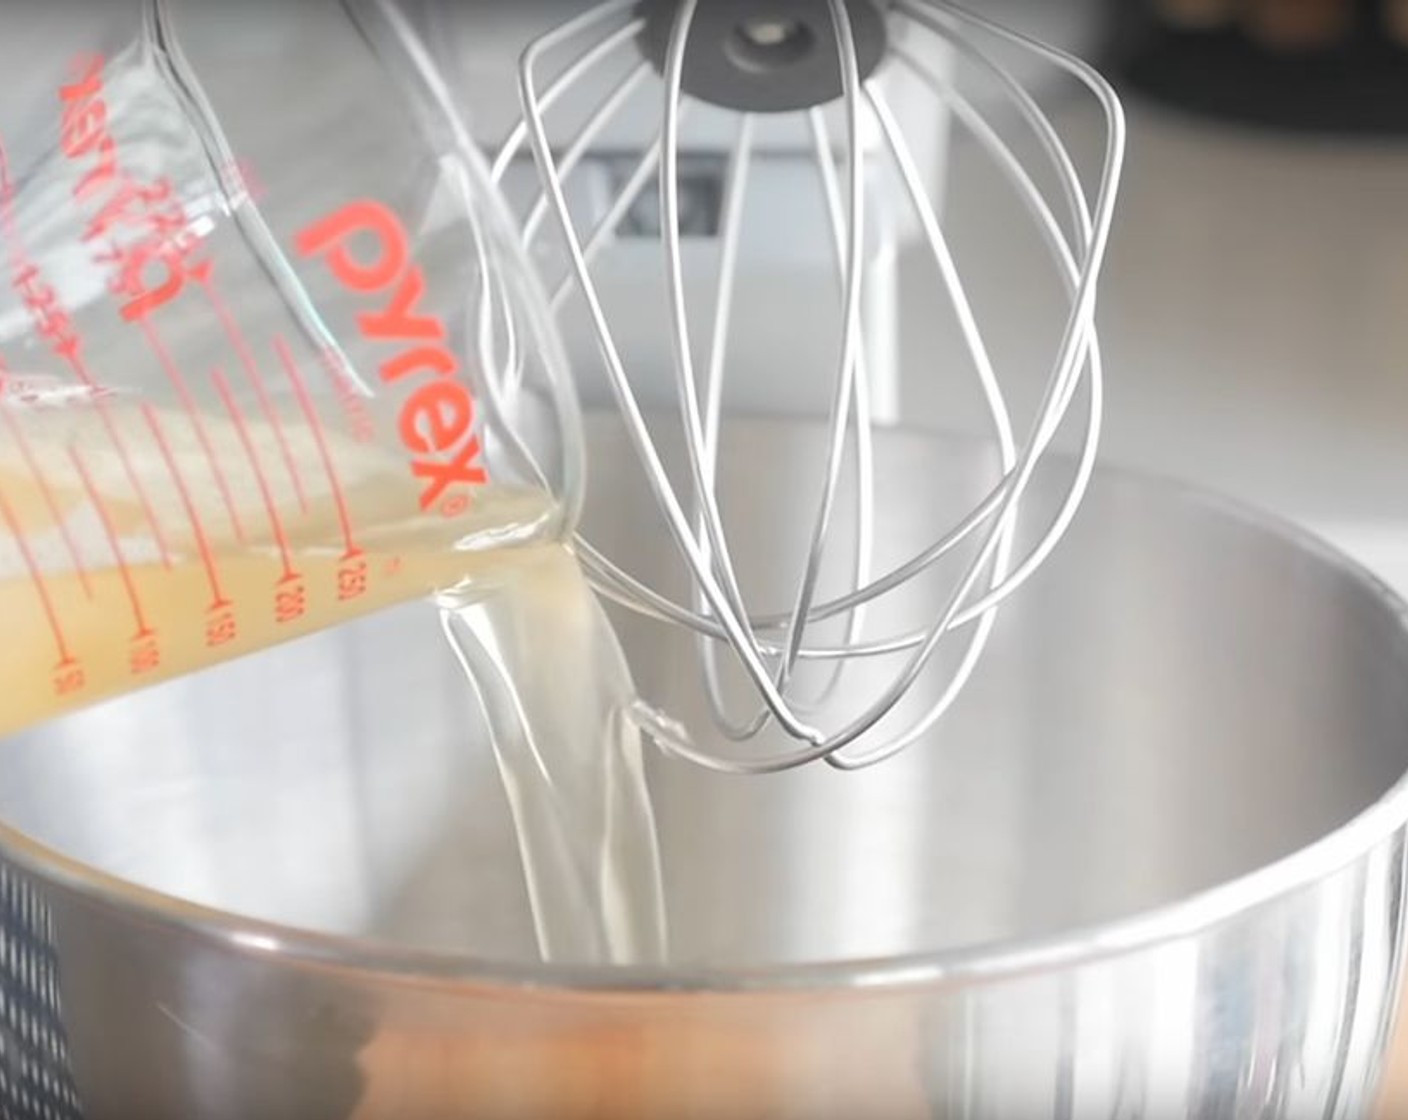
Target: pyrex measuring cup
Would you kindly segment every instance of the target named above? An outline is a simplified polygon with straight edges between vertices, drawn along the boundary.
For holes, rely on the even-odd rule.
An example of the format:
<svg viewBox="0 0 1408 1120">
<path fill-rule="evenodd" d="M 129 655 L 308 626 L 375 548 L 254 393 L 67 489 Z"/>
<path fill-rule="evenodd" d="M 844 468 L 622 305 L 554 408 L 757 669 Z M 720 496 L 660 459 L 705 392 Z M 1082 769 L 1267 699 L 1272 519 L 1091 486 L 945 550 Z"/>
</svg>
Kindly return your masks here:
<svg viewBox="0 0 1408 1120">
<path fill-rule="evenodd" d="M 205 0 L 104 1 L 75 19 L 74 5 L 33 6 L 19 33 L 33 35 L 32 64 L 0 93 L 0 535 L 0 730 L 317 628 L 393 601 L 450 588 L 473 594 L 571 530 L 580 494 L 579 421 L 543 300 L 480 163 L 413 34 L 382 0 L 233 4 Z"/>
</svg>

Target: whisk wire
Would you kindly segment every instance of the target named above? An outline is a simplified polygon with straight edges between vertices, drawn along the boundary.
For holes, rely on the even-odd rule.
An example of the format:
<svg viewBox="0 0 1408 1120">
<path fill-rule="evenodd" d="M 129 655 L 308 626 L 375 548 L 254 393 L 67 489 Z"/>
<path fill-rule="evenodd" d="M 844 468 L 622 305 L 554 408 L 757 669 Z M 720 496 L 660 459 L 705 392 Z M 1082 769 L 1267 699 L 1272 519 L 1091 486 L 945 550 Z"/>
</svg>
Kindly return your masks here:
<svg viewBox="0 0 1408 1120">
<path fill-rule="evenodd" d="M 873 415 L 868 364 L 870 360 L 864 342 L 864 326 L 858 325 L 858 343 L 856 351 L 856 375 L 853 379 L 856 527 L 851 586 L 853 591 L 865 586 L 872 577 L 874 546 L 874 478 Z M 846 223 L 839 180 L 831 153 L 831 146 L 823 114 L 811 113 L 809 117 L 813 151 L 823 192 L 834 249 L 835 274 L 840 292 L 844 295 L 846 279 Z M 867 602 L 862 600 L 851 609 L 839 612 L 845 619 L 845 645 L 859 641 L 864 629 Z M 814 703 L 821 706 L 833 698 L 848 664 L 846 659 L 835 659 Z M 808 614 L 809 624 L 821 621 L 814 604 Z M 805 656 L 805 646 L 798 656 Z"/>
<path fill-rule="evenodd" d="M 849 177 L 846 272 L 839 368 L 832 405 L 823 493 L 813 526 L 810 544 L 788 633 L 785 661 L 777 679 L 782 689 L 796 666 L 806 631 L 808 615 L 815 598 L 823 556 L 840 485 L 859 346 L 865 241 L 865 168 L 863 160 L 860 90 L 861 78 L 850 14 L 843 0 L 827 0 L 837 41 L 848 142 L 847 154 Z M 813 109 L 810 114 L 814 128 L 820 111 Z"/>
<path fill-rule="evenodd" d="M 1041 450 L 1040 439 L 1054 405 L 1062 399 L 1067 381 L 1078 371 L 1084 348 L 1083 342 L 1092 326 L 1096 274 L 1108 242 L 1109 222 L 1096 225 L 1090 253 L 1096 267 L 1082 274 L 1077 285 L 1076 303 L 1061 347 L 1062 365 L 1057 377 L 1049 386 L 1030 442 L 1019 463 L 1016 477 L 1004 496 L 998 523 L 999 529 L 1011 522 L 1015 508 L 1032 476 Z M 959 614 L 959 606 L 975 581 L 977 570 L 975 566 L 964 578 L 939 624 L 932 630 L 921 651 L 886 697 L 903 695 L 948 626 Z M 1122 126 L 1116 128 L 1106 169 L 1107 181 L 1117 179 L 1123 145 Z M 868 713 L 841 734 L 852 741 L 873 726 Z M 984 543 L 980 556 L 989 557 L 1000 545 L 1000 532 L 992 531 Z"/>
<path fill-rule="evenodd" d="M 643 27 L 643 20 L 634 19 L 604 36 L 571 62 L 542 93 L 537 103 L 540 114 L 548 112 L 589 73 L 612 54 L 637 36 Z M 582 35 L 618 14 L 633 10 L 637 5 L 636 0 L 610 0 L 585 12 L 557 28 L 538 42 L 547 42 L 547 51 Z M 500 147 L 499 153 L 491 167 L 491 173 L 495 182 L 500 182 L 529 139 L 530 122 L 525 116 L 516 123 L 510 134 Z"/>
<path fill-rule="evenodd" d="M 687 436 L 685 443 L 699 522 L 705 530 L 698 535 L 702 553 L 717 577 L 731 610 L 755 655 L 762 656 L 745 609 L 725 537 L 722 520 L 705 460 L 707 437 L 701 405 L 684 281 L 679 192 L 679 114 L 684 53 L 699 0 L 682 0 L 673 30 L 666 64 L 664 108 L 664 161 L 660 179 L 662 233 L 672 327 L 671 338 L 677 387 Z"/>
<path fill-rule="evenodd" d="M 632 207 L 636 205 L 651 180 L 658 172 L 663 157 L 664 137 L 660 131 L 648 146 L 600 220 L 593 229 L 584 245 L 584 258 L 589 265 L 594 264 L 603 249 L 612 243 L 621 224 Z M 552 306 L 555 311 L 560 311 L 567 298 L 576 288 L 574 275 L 569 264 L 568 271 L 553 294 Z M 690 107 L 688 103 L 681 107 L 681 121 L 687 115 Z"/>
<path fill-rule="evenodd" d="M 1043 448 L 1042 439 L 1050 425 L 1048 417 L 1054 414 L 1051 406 L 1062 402 L 1067 384 L 1085 363 L 1090 351 L 1090 333 L 1093 328 L 1094 281 L 1107 246 L 1110 225 L 1106 211 L 1097 207 L 1103 218 L 1090 233 L 1089 255 L 1094 265 L 1076 280 L 1076 304 L 1061 349 L 1061 369 L 1049 388 L 1027 453 L 1023 457 L 1016 478 L 1004 498 L 1000 525 L 1011 521 L 1014 503 L 1019 500 Z M 864 756 L 847 760 L 832 755 L 827 760 L 846 769 L 872 765 L 903 751 L 927 734 L 949 708 L 974 668 L 966 659 L 938 704 L 908 732 Z M 1116 190 L 1124 145 L 1122 110 L 1099 81 L 1090 84 L 1112 111 L 1112 134 L 1102 190 L 1102 202 Z M 957 605 L 968 592 L 976 573 L 971 570 L 960 586 L 941 624 L 933 630 L 924 648 L 928 652 L 950 620 L 957 617 Z M 920 654 L 890 692 L 902 695 L 912 682 L 911 675 L 922 662 Z M 1085 65 L 1053 51 L 1050 56 L 1085 76 Z M 1054 219 L 1039 194 L 1033 190 L 1032 198 L 1054 226 Z M 842 735 L 869 730 L 862 718 Z M 997 535 L 990 534 L 982 549 L 985 555 L 992 549 Z M 1094 438 L 1088 441 L 1087 454 L 1093 459 Z M 1064 512 L 1057 525 L 1069 524 Z M 1088 480 L 1088 471 L 1080 485 L 1080 490 Z M 1027 178 L 1022 187 L 1033 186 Z M 1067 506 L 1072 510 L 1078 501 Z"/>
<path fill-rule="evenodd" d="M 715 318 L 711 341 L 709 371 L 706 385 L 705 430 L 706 485 L 712 489 L 717 479 L 717 457 L 728 346 L 729 324 L 732 315 L 746 185 L 751 164 L 755 123 L 754 114 L 741 114 L 725 188 L 719 272 L 717 279 Z M 754 740 L 768 725 L 772 714 L 761 704 L 749 716 L 739 720 L 731 715 L 724 697 L 719 664 L 720 644 L 715 636 L 698 632 L 696 638 L 707 703 L 716 730 L 733 744 Z M 779 652 L 759 642 L 764 657 L 777 657 Z M 695 610 L 703 610 L 702 598 L 696 595 Z M 745 611 L 740 595 L 736 599 L 739 611 Z"/>
<path fill-rule="evenodd" d="M 932 203 L 922 185 L 916 165 L 887 102 L 872 83 L 867 85 L 866 96 L 904 183 L 942 277 L 947 293 L 955 308 L 969 356 L 976 369 L 997 441 L 1004 475 L 1011 474 L 1018 458 L 1009 413 L 989 354 Z M 957 668 L 932 710 L 945 711 L 963 688 L 990 640 L 997 616 L 995 606 L 980 615 Z M 1015 520 L 999 523 L 997 546 L 991 559 L 991 589 L 1001 585 L 1010 566 Z M 974 560 L 955 598 L 959 603 L 984 566 L 983 552 Z M 860 760 L 837 753 L 826 758 L 835 768 L 850 769 L 863 764 Z M 946 619 L 937 624 L 924 649 L 937 649 L 937 641 L 948 632 Z M 874 726 L 889 713 L 888 709 L 880 712 Z M 919 660 L 914 673 L 922 672 L 925 662 Z"/>
<path fill-rule="evenodd" d="M 537 86 L 537 68 L 541 55 L 565 39 L 561 28 L 536 39 L 526 50 L 520 65 L 520 88 L 529 138 L 553 206 L 563 238 L 595 331 L 613 393 L 626 423 L 626 431 L 642 463 L 652 492 L 666 515 L 667 526 L 752 681 L 781 725 L 796 739 L 811 742 L 821 739 L 820 733 L 795 719 L 758 653 L 756 641 L 729 606 L 698 541 L 690 531 L 687 515 L 678 501 L 628 377 L 575 228 L 547 132 Z"/>
<path fill-rule="evenodd" d="M 727 773 L 772 773 L 823 760 L 843 771 L 875 765 L 928 735 L 965 690 L 993 635 L 1000 607 L 1042 567 L 1068 530 L 1090 484 L 1103 416 L 1103 363 L 1094 324 L 1097 278 L 1104 265 L 1124 158 L 1125 124 L 1117 96 L 1095 71 L 1074 57 L 942 0 L 895 0 L 886 18 L 921 29 L 992 79 L 1030 130 L 1055 176 L 1073 230 L 1066 232 L 1030 171 L 975 104 L 903 42 L 890 42 L 889 54 L 944 106 L 1007 178 L 1053 260 L 1071 305 L 1037 412 L 1019 442 L 979 317 L 904 130 L 879 78 L 862 73 L 850 0 L 825 0 L 840 69 L 846 191 L 821 107 L 805 109 L 833 245 L 841 307 L 839 348 L 824 437 L 826 463 L 791 609 L 773 615 L 749 610 L 715 493 L 742 237 L 742 216 L 755 154 L 754 115 L 741 112 L 721 198 L 719 253 L 707 362 L 696 362 L 685 276 L 680 205 L 683 121 L 698 92 L 685 73 L 701 0 L 679 0 L 657 65 L 663 80 L 662 126 L 583 243 L 562 184 L 647 79 L 642 65 L 617 80 L 560 157 L 550 145 L 544 114 L 642 32 L 650 17 L 634 0 L 612 0 L 536 39 L 522 57 L 519 80 L 526 113 L 494 164 L 499 177 L 527 142 L 544 180 L 524 230 L 533 239 L 551 213 L 566 249 L 568 273 L 551 301 L 558 311 L 572 292 L 583 300 L 625 429 L 694 585 L 686 605 L 657 592 L 583 540 L 577 549 L 602 594 L 633 611 L 693 631 L 714 731 L 739 744 L 755 738 L 772 722 L 803 745 L 765 758 L 724 758 L 699 748 L 687 730 L 642 705 L 640 716 L 665 753 Z M 868 136 L 878 140 L 882 159 L 914 214 L 976 379 L 997 447 L 1001 476 L 976 506 L 920 552 L 874 575 L 873 419 L 862 307 L 866 283 Z M 670 480 L 594 281 L 593 265 L 657 173 L 675 385 L 684 430 L 690 494 L 682 496 Z M 1096 95 L 1108 128 L 1104 160 L 1093 202 L 1060 135 L 1030 93 L 988 49 L 990 43 L 1021 51 L 1073 77 Z M 1018 517 L 1035 475 L 1084 384 L 1088 405 L 1077 463 L 1052 520 L 1015 565 Z M 866 636 L 867 608 L 938 566 L 960 547 L 968 550 L 932 624 L 888 636 Z M 861 658 L 904 657 L 904 664 L 864 706 L 825 732 L 809 724 L 838 698 L 845 669 Z M 853 559 L 841 593 L 820 594 L 824 560 L 831 548 L 848 450 L 854 450 L 856 487 Z M 939 697 L 893 732 L 888 722 L 934 662 L 944 639 L 966 629 L 965 642 L 945 668 Z M 762 703 L 747 719 L 734 719 L 724 698 L 719 659 L 726 645 Z M 538 78 L 545 57 L 590 32 L 597 37 L 544 88 Z M 804 661 L 824 665 L 818 698 L 803 697 L 797 670 Z M 818 641 L 814 627 L 839 619 L 840 640 Z M 884 724 L 885 735 L 862 742 Z"/>
<path fill-rule="evenodd" d="M 871 406 L 864 345 L 856 348 L 857 376 L 852 378 L 856 476 L 856 529 L 852 592 L 869 583 L 873 546 L 873 451 Z M 835 270 L 841 294 L 845 294 L 847 277 L 847 224 L 830 139 L 823 115 L 814 111 L 808 115 L 814 159 L 818 170 L 834 246 Z M 734 743 L 755 738 L 767 725 L 768 713 L 764 706 L 745 722 L 731 719 L 724 710 L 718 674 L 718 642 L 702 634 L 698 638 L 710 710 L 717 730 Z M 731 295 L 737 245 L 740 196 L 735 191 L 734 165 L 750 152 L 754 115 L 743 113 L 726 190 L 725 217 L 721 238 L 724 247 L 718 284 Z M 711 449 L 717 437 L 720 412 L 726 321 L 717 318 L 714 339 L 711 408 L 707 433 Z M 843 677 L 848 658 L 833 658 L 815 699 L 805 702 L 794 696 L 794 703 L 799 711 L 815 709 L 831 700 Z M 846 646 L 859 641 L 864 623 L 866 600 L 860 599 L 851 607 L 835 613 L 846 616 Z M 758 631 L 787 625 L 789 618 L 779 616 L 767 623 L 753 620 Z M 808 624 L 833 615 L 821 616 L 813 609 L 808 615 Z M 776 655 L 776 649 L 763 644 L 765 654 Z M 805 646 L 798 656 L 810 660 Z M 732 304 L 719 303 L 721 311 Z"/>
<path fill-rule="evenodd" d="M 589 153 L 601 133 L 651 74 L 650 63 L 642 62 L 632 68 L 616 85 L 605 100 L 590 114 L 573 141 L 560 158 L 559 167 L 563 176 L 570 177 Z M 550 202 L 545 194 L 540 196 L 523 225 L 523 236 L 531 242 L 537 235 L 549 212 Z"/>
</svg>

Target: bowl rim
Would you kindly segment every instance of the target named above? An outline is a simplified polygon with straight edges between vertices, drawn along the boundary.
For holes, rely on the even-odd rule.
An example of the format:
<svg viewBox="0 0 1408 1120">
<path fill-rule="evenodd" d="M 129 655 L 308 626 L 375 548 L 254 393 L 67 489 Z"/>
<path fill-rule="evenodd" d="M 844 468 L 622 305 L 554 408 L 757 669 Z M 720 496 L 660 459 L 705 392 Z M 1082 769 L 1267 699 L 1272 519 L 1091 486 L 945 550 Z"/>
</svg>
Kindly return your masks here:
<svg viewBox="0 0 1408 1120">
<path fill-rule="evenodd" d="M 961 986 L 1005 981 L 1093 964 L 1201 934 L 1311 887 L 1358 862 L 1408 828 L 1408 773 L 1408 768 L 1368 806 L 1327 834 L 1254 870 L 1176 900 L 1117 918 L 1035 938 L 1020 937 L 904 955 L 743 967 L 506 962 L 465 953 L 397 947 L 386 942 L 325 933 L 243 916 L 135 884 L 50 848 L 0 819 L 0 858 L 36 881 L 39 887 L 120 912 L 127 919 L 207 942 L 221 951 L 268 957 L 284 965 L 337 970 L 376 977 L 378 982 L 423 983 L 573 996 L 636 997 L 676 993 L 752 994 L 845 992 Z M 1302 556 L 1347 579 L 1372 596 L 1403 633 L 1408 636 L 1408 602 L 1365 565 L 1289 519 L 1200 486 L 1140 468 L 1102 464 L 1095 482 L 1156 489 L 1172 500 L 1277 539 Z M 939 431 L 902 424 L 877 433 L 877 439 L 983 443 Z M 794 420 L 757 419 L 751 427 L 798 426 Z"/>
</svg>

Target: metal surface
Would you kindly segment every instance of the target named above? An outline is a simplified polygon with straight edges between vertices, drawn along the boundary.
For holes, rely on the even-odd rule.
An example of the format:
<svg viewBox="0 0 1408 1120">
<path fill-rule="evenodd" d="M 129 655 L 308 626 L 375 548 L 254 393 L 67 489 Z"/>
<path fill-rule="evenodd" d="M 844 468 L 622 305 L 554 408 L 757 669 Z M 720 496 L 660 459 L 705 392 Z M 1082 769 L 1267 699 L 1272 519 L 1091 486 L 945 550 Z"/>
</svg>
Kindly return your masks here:
<svg viewBox="0 0 1408 1120">
<path fill-rule="evenodd" d="M 998 611 L 1056 549 L 1085 493 L 1100 433 L 1102 371 L 1093 313 L 1124 159 L 1124 113 L 1112 88 L 1084 62 L 939 0 L 907 0 L 886 8 L 828 0 L 799 5 L 705 5 L 687 0 L 640 6 L 629 0 L 608 0 L 534 40 L 522 56 L 520 82 L 525 115 L 494 161 L 499 180 L 530 147 L 543 179 L 541 195 L 524 217 L 523 236 L 532 245 L 550 229 L 564 264 L 543 252 L 555 311 L 575 300 L 585 307 L 616 403 L 671 536 L 694 578 L 683 594 L 667 595 L 643 576 L 633 554 L 608 552 L 587 534 L 578 546 L 597 587 L 622 606 L 696 630 L 710 700 L 703 724 L 672 710 L 652 729 L 663 747 L 680 758 L 729 773 L 766 774 L 821 761 L 843 770 L 874 765 L 916 743 L 948 715 L 987 647 Z M 794 235 L 829 247 L 835 290 L 798 328 L 833 336 L 835 349 L 814 376 L 830 387 L 828 441 L 815 452 L 812 480 L 799 491 L 813 509 L 812 532 L 795 544 L 801 560 L 788 601 L 766 612 L 743 591 L 716 492 L 724 384 L 735 377 L 736 279 L 749 248 L 745 221 L 760 120 L 791 109 L 795 128 L 810 141 L 825 219 L 810 226 L 782 218 Z M 863 317 L 868 211 L 877 200 L 914 215 L 945 295 L 932 314 L 956 320 L 962 343 L 941 361 L 973 376 L 1000 456 L 987 491 L 888 569 L 876 562 L 876 493 L 905 480 L 876 472 L 872 452 L 873 412 Z M 1009 409 L 987 336 L 1022 329 L 1020 318 L 974 307 L 908 135 L 874 73 L 881 46 L 884 67 L 903 72 L 974 137 L 1001 172 L 1068 300 L 1068 317 L 1044 364 L 1050 373 L 1040 405 L 1027 425 Z M 637 356 L 621 349 L 616 322 L 640 323 L 641 305 L 610 310 L 595 280 L 594 264 L 652 183 L 658 183 L 662 299 L 656 303 L 659 330 L 668 338 L 679 423 L 648 425 L 636 389 Z M 720 193 L 720 246 L 710 314 L 699 317 L 686 288 L 681 173 L 696 97 L 717 102 L 705 60 L 727 57 L 749 52 L 750 82 L 729 81 L 735 138 Z M 605 127 L 640 101 L 658 106 L 659 127 L 601 216 L 584 221 L 568 200 L 568 184 Z M 1047 116 L 1011 70 L 1011 58 L 1040 62 L 1092 94 L 1106 118 L 1106 143 L 1089 187 Z M 1067 501 L 1023 551 L 1013 546 L 1026 490 L 1085 383 L 1090 403 Z M 959 81 L 930 63 L 951 54 L 1003 95 L 1005 109 L 1039 140 L 1043 158 L 1025 166 Z M 888 629 L 873 624 L 886 599 L 908 580 L 931 576 L 951 554 L 963 557 L 931 615 Z M 721 756 L 694 741 L 695 728 L 719 730 L 732 742 L 753 743 L 774 722 L 795 742 Z M 863 694 L 841 686 L 847 663 L 891 651 L 889 684 Z M 690 470 L 672 479 L 660 464 L 662 442 L 683 437 Z M 820 592 L 822 572 L 832 554 L 847 556 L 851 575 L 828 598 Z M 753 690 L 730 703 L 716 679 L 736 667 Z M 852 532 L 840 532 L 842 475 L 854 474 Z M 582 103 L 577 93 L 593 75 L 618 73 L 605 96 Z M 902 724 L 889 719 L 913 692 L 927 692 L 931 703 Z M 562 104 L 578 126 L 562 147 L 552 135 Z M 820 685 L 802 684 L 808 660 L 831 671 Z M 930 691 L 918 683 L 943 663 L 948 684 Z M 1060 219 L 1037 184 L 1051 177 Z"/>
<path fill-rule="evenodd" d="M 675 942 L 671 968 L 639 973 L 536 966 L 508 817 L 474 707 L 428 609 L 413 606 L 139 694 L 0 743 L 0 854 L 31 885 L 51 946 L 74 1085 L 87 1119 L 629 1117 L 768 1118 L 1285 1117 L 1362 1115 L 1376 1083 L 1399 973 L 1408 799 L 1408 635 L 1401 601 L 1315 545 L 1183 491 L 1125 475 L 1100 475 L 1067 544 L 998 622 L 990 654 L 933 744 L 856 776 L 814 768 L 747 782 L 659 759 L 653 771 Z M 736 427 L 725 443 L 720 493 L 741 524 L 737 560 L 746 579 L 778 578 L 774 541 L 805 537 L 810 524 L 793 499 L 821 429 Z M 992 463 L 977 449 L 894 433 L 877 441 L 877 463 L 925 482 L 888 492 L 876 512 L 882 540 L 901 550 L 982 491 Z M 652 577 L 669 587 L 686 578 L 620 432 L 594 427 L 592 530 L 609 543 L 629 536 Z M 627 618 L 622 631 L 643 691 L 687 711 L 699 704 L 690 639 L 675 628 Z M 46 1064 L 33 1035 L 6 1033 L 6 1061 Z M 747 461 L 780 445 L 796 468 L 756 477 Z M 1031 500 L 1050 510 L 1065 488 L 1039 479 Z M 933 605 L 912 597 L 894 609 L 927 616 Z M 11 1002 L 25 982 L 0 969 Z"/>
</svg>

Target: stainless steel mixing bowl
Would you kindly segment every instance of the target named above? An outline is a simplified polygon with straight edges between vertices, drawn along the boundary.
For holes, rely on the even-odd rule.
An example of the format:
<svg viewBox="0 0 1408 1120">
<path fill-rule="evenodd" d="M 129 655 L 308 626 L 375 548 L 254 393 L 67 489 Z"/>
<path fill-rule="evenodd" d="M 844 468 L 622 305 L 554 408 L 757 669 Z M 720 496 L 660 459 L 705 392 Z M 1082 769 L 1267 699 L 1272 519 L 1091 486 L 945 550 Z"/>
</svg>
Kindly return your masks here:
<svg viewBox="0 0 1408 1120">
<path fill-rule="evenodd" d="M 1398 982 L 1403 917 L 1408 754 L 1408 640 L 1403 603 L 1318 544 L 1176 487 L 1113 472 L 1101 478 L 1069 544 L 1007 614 L 972 690 L 929 743 L 874 771 L 850 777 L 815 769 L 770 779 L 721 779 L 653 760 L 676 958 L 669 968 L 637 971 L 537 966 L 508 818 L 477 716 L 426 606 L 415 605 L 64 719 L 0 744 L 0 849 L 4 864 L 0 1087 L 6 1115 L 125 1120 L 624 1118 L 1350 1117 L 1364 1113 L 1378 1080 Z M 765 423 L 733 433 L 720 486 L 746 571 L 765 584 L 807 527 L 809 430 Z M 880 468 L 896 480 L 880 510 L 880 537 L 904 555 L 952 509 L 968 507 L 992 476 L 981 450 L 908 433 L 880 440 Z M 669 554 L 632 461 L 611 428 L 594 428 L 594 535 L 669 583 Z M 633 623 L 625 637 L 645 691 L 693 705 L 693 651 L 671 632 Z M 933 603 L 909 600 L 897 617 L 932 615 Z"/>
</svg>

